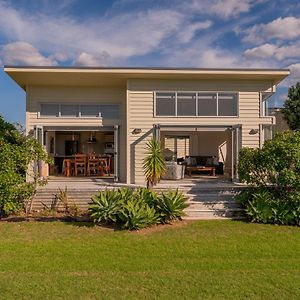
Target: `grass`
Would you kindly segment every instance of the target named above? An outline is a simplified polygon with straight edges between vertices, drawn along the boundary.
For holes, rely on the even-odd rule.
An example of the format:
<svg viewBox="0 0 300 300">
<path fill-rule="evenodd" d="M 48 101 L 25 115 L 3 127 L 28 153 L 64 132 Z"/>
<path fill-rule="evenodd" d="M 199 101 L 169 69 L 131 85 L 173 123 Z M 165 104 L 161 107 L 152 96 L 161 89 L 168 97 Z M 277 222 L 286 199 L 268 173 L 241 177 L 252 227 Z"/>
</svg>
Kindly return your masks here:
<svg viewBox="0 0 300 300">
<path fill-rule="evenodd" d="M 296 227 L 250 224 L 234 221 L 200 221 L 193 223 L 161 227 L 139 232 L 116 231 L 98 226 L 90 227 L 79 224 L 56 222 L 26 222 L 18 223 L 0 222 L 0 299 L 7 299 L 192 299 L 300 299 L 300 228 Z"/>
</svg>

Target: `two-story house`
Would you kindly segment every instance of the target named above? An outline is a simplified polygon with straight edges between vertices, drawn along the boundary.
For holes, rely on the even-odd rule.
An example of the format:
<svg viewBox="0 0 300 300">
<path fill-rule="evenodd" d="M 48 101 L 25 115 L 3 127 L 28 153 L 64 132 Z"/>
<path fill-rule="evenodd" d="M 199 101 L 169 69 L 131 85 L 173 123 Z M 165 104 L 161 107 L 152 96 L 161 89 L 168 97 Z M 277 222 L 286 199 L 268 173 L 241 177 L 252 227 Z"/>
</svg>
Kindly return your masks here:
<svg viewBox="0 0 300 300">
<path fill-rule="evenodd" d="M 223 162 L 224 172 L 233 178 L 237 178 L 236 168 L 239 150 L 243 147 L 260 147 L 270 137 L 275 118 L 266 114 L 266 100 L 276 92 L 276 86 L 289 74 L 289 70 L 281 69 L 211 69 L 189 68 L 105 68 L 51 67 L 13 67 L 7 66 L 4 71 L 26 91 L 26 132 L 34 134 L 54 158 L 59 172 L 61 172 L 63 160 L 77 152 L 88 153 L 113 154 L 112 168 L 115 180 L 127 183 L 144 183 L 142 164 L 146 151 L 146 143 L 153 137 L 160 139 L 164 148 L 177 159 L 184 159 L 189 156 L 210 156 L 218 162 Z"/>
</svg>

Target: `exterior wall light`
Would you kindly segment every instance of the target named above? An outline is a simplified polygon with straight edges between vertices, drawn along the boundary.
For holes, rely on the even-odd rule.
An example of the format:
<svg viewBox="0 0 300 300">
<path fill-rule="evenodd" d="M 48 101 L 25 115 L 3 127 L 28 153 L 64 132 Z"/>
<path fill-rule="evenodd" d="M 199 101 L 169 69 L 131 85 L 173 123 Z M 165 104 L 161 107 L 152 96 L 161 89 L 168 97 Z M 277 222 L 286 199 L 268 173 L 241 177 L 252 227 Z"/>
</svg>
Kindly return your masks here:
<svg viewBox="0 0 300 300">
<path fill-rule="evenodd" d="M 142 129 L 140 128 L 134 128 L 132 132 L 132 134 L 140 134 L 142 131 Z"/>
<path fill-rule="evenodd" d="M 259 129 L 251 129 L 249 133 L 250 135 L 254 135 L 259 133 Z"/>
</svg>

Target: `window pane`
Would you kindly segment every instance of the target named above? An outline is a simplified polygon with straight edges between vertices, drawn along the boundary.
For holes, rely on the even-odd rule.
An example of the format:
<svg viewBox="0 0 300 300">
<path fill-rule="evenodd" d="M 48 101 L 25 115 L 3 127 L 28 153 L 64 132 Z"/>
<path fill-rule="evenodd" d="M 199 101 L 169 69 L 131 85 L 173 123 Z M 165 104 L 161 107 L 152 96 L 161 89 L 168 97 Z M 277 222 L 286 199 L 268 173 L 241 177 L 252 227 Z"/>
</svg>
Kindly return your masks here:
<svg viewBox="0 0 300 300">
<path fill-rule="evenodd" d="M 237 116 L 237 93 L 218 93 L 218 115 L 221 116 Z"/>
<path fill-rule="evenodd" d="M 264 142 L 268 140 L 272 139 L 272 126 L 267 125 L 263 125 L 263 136 Z"/>
<path fill-rule="evenodd" d="M 198 116 L 216 116 L 217 114 L 217 102 L 216 93 L 198 93 Z"/>
<path fill-rule="evenodd" d="M 41 109 L 40 114 L 41 116 L 45 116 L 58 117 L 59 115 L 59 105 L 57 104 L 41 104 Z"/>
<path fill-rule="evenodd" d="M 68 116 L 73 117 L 78 117 L 79 115 L 79 105 L 61 105 L 61 116 L 63 117 L 65 116 L 70 117 Z"/>
<path fill-rule="evenodd" d="M 156 93 L 156 115 L 159 116 L 175 116 L 175 93 Z"/>
<path fill-rule="evenodd" d="M 177 139 L 177 158 L 186 158 L 184 157 L 189 156 L 189 137 L 182 137 L 178 136 Z"/>
<path fill-rule="evenodd" d="M 177 93 L 177 115 L 180 116 L 196 116 L 196 93 Z"/>
<path fill-rule="evenodd" d="M 120 114 L 119 109 L 119 105 L 101 105 L 100 107 L 100 111 L 101 117 L 109 119 L 118 119 Z"/>
<path fill-rule="evenodd" d="M 86 117 L 97 117 L 99 116 L 99 112 L 98 105 L 81 105 L 81 116 Z"/>
</svg>

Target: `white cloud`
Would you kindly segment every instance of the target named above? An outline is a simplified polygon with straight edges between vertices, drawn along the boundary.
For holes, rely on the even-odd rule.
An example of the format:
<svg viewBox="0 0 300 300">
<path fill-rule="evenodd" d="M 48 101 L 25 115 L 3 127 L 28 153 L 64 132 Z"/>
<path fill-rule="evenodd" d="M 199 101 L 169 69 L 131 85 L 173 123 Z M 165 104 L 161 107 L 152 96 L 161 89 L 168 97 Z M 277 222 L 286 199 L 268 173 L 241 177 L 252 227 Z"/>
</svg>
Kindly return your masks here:
<svg viewBox="0 0 300 300">
<path fill-rule="evenodd" d="M 277 46 L 270 44 L 265 44 L 258 47 L 255 47 L 251 49 L 247 49 L 244 53 L 246 57 L 253 58 L 264 58 L 273 56 L 277 48 Z"/>
<path fill-rule="evenodd" d="M 284 40 L 291 40 L 299 37 L 300 33 L 300 18 L 288 17 L 284 18 L 280 17 L 267 24 L 260 24 L 256 25 L 245 31 L 246 35 L 243 40 L 247 42 L 260 43 L 267 40 L 275 39 L 273 38 Z"/>
<path fill-rule="evenodd" d="M 292 64 L 287 67 L 289 69 L 290 69 L 291 74 L 283 83 L 282 81 L 282 86 L 286 86 L 288 87 L 297 83 L 298 82 L 300 82 L 300 62 L 297 63 L 293 64 Z"/>
<path fill-rule="evenodd" d="M 203 51 L 200 56 L 201 65 L 204 67 L 228 68 L 236 66 L 237 61 L 237 57 L 234 55 L 232 55 L 223 51 L 215 49 L 206 49 L 208 50 Z"/>
<path fill-rule="evenodd" d="M 28 43 L 24 42 L 13 42 L 15 43 L 10 43 L 3 46 L 0 52 L 3 59 L 4 64 L 9 65 L 21 65 L 42 66 L 52 66 L 58 63 L 52 58 L 48 58 L 42 55 L 38 50 Z"/>
<path fill-rule="evenodd" d="M 265 68 L 275 66 L 268 61 L 254 59 L 252 60 L 247 60 L 238 53 L 226 49 L 213 47 L 210 42 L 200 40 L 195 42 L 184 47 L 179 47 L 176 49 L 170 49 L 164 53 L 164 60 L 167 65 L 174 66 L 201 67 L 199 68 L 249 68 L 253 67 L 260 68 Z"/>
<path fill-rule="evenodd" d="M 50 56 L 52 58 L 60 62 L 63 62 L 68 60 L 69 58 L 67 54 L 65 53 L 59 52 L 61 53 L 56 53 Z"/>
<path fill-rule="evenodd" d="M 258 1 L 250 0 L 242 0 L 244 1 L 238 0 L 203 0 L 199 1 L 195 0 L 190 3 L 184 2 L 185 9 L 189 9 L 191 11 L 203 14 L 215 15 L 225 19 L 227 19 L 231 17 L 235 17 L 242 13 L 248 12 L 252 6 L 256 4 Z"/>
<path fill-rule="evenodd" d="M 75 59 L 74 64 L 78 66 L 101 66 L 105 65 L 109 58 L 109 54 L 104 52 L 100 55 L 96 56 L 93 55 L 88 53 L 83 52 Z"/>
<path fill-rule="evenodd" d="M 298 42 L 291 45 L 283 46 L 279 46 L 272 44 L 264 44 L 260 46 L 249 49 L 247 49 L 244 53 L 246 57 L 251 58 L 270 58 L 274 57 L 278 60 L 283 60 L 287 58 L 296 58 L 300 57 L 300 42 Z"/>
<path fill-rule="evenodd" d="M 212 22 L 208 20 L 207 21 L 201 22 L 197 22 L 183 27 L 183 29 L 178 33 L 178 37 L 181 42 L 186 43 L 190 42 L 193 38 L 195 36 L 196 32 L 205 29 L 207 29 L 212 26 Z"/>
<path fill-rule="evenodd" d="M 212 11 L 213 11 L 217 14 L 224 17 L 225 18 L 227 18 L 231 16 L 236 16 L 241 13 L 247 12 L 250 10 L 250 6 L 253 1 L 246 0 L 242 1 L 238 0 L 226 0 L 224 1 L 214 1 L 212 7 Z"/>
<path fill-rule="evenodd" d="M 88 21 L 82 22 L 66 17 L 54 17 L 36 14 L 34 15 L 25 14 L 5 4 L 0 0 L 0 32 L 10 40 L 22 40 L 38 47 L 41 52 L 49 52 L 50 48 L 54 53 L 67 53 L 70 60 L 78 61 L 78 53 L 85 53 L 94 57 L 103 56 L 103 53 L 108 53 L 110 57 L 116 61 L 125 60 L 131 56 L 147 54 L 158 49 L 163 41 L 176 34 L 179 30 L 186 22 L 185 16 L 172 10 L 149 10 L 136 13 L 129 13 L 96 19 L 89 19 Z M 84 55 L 84 61 L 92 61 L 91 57 Z M 199 26 L 190 30 L 192 36 Z M 201 24 L 205 27 L 209 24 Z"/>
</svg>

